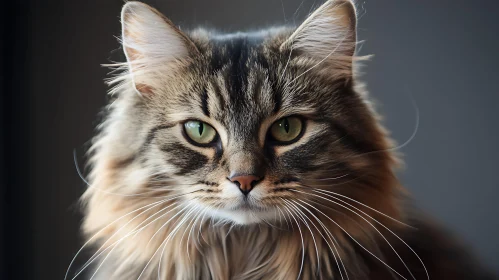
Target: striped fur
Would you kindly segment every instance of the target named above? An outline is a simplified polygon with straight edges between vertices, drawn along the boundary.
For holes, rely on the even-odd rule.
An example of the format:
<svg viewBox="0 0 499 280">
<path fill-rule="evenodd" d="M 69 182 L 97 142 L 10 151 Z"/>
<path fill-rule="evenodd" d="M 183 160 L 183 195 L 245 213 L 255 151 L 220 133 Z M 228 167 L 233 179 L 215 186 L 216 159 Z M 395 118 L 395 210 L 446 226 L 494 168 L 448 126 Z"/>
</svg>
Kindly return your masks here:
<svg viewBox="0 0 499 280">
<path fill-rule="evenodd" d="M 412 272 L 419 279 L 428 279 L 424 266 L 404 244 L 385 229 L 406 237 L 417 232 L 395 220 L 410 221 L 400 205 L 404 193 L 392 171 L 398 162 L 389 139 L 356 77 L 357 61 L 363 59 L 355 56 L 355 7 L 347 0 L 329 0 L 297 28 L 275 28 L 253 33 L 219 34 L 201 29 L 184 34 L 156 10 L 137 2 L 127 2 L 122 13 L 123 34 L 122 39 L 127 62 L 116 65 L 121 73 L 113 78 L 112 101 L 107 108 L 108 115 L 101 125 L 90 152 L 90 186 L 82 198 L 85 208 L 83 229 L 96 253 L 90 262 L 96 279 L 259 279 L 348 279 L 386 279 L 399 273 L 409 279 Z M 305 131 L 298 141 L 289 145 L 274 145 L 268 141 L 268 129 L 276 120 L 287 116 L 298 116 L 304 120 Z M 204 121 L 216 129 L 219 138 L 212 147 L 199 147 L 188 142 L 182 130 L 182 123 L 192 119 Z M 262 174 L 263 178 L 246 199 L 227 177 L 233 172 Z M 409 263 L 407 271 L 381 236 L 383 235 Z M 385 265 L 367 252 L 379 257 Z M 447 271 L 457 271 L 452 265 Z"/>
</svg>

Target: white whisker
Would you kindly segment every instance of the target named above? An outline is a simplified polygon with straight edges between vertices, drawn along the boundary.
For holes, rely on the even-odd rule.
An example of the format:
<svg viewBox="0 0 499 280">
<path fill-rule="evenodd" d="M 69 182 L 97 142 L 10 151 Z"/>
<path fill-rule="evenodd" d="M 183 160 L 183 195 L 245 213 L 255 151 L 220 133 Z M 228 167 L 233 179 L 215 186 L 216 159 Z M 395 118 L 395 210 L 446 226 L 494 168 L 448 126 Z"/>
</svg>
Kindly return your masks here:
<svg viewBox="0 0 499 280">
<path fill-rule="evenodd" d="M 192 262 L 191 258 L 190 257 L 190 252 L 189 248 L 190 242 L 190 238 L 192 234 L 193 229 L 196 227 L 196 223 L 198 222 L 202 215 L 204 211 L 202 210 L 200 211 L 199 211 L 195 218 L 194 222 L 190 228 L 187 239 L 187 249 L 187 255 L 190 262 Z M 197 249 L 199 250 L 198 245 L 196 242 L 195 238 L 194 241 L 193 241 Z M 198 209 L 202 207 L 198 206 L 196 208 Z"/>
<path fill-rule="evenodd" d="M 141 230 L 148 226 L 157 220 L 175 209 L 179 207 L 180 206 L 178 206 L 174 208 L 169 210 L 169 211 L 152 221 L 141 228 L 137 230 L 136 230 L 139 226 L 145 222 L 145 221 L 142 222 L 137 226 L 130 232 L 112 244 L 102 251 L 91 260 L 87 261 L 87 262 L 84 266 L 72 279 L 73 280 L 80 274 L 95 260 L 101 256 L 101 255 L 112 247 L 114 248 L 114 247 L 118 245 L 125 239 L 129 236 L 136 232 Z M 176 203 L 173 203 L 165 208 L 165 209 L 171 206 L 175 204 Z M 163 211 L 164 209 L 163 209 L 159 211 Z"/>
<path fill-rule="evenodd" d="M 305 251 L 304 241 L 302 232 L 298 222 L 288 207 L 284 206 L 283 206 L 285 210 L 287 210 L 290 215 L 290 216 L 295 222 L 299 231 L 301 239 L 302 251 L 302 256 L 300 268 L 299 273 L 297 277 L 297 279 L 299 279 L 301 275 L 303 268 L 304 265 Z M 281 200 L 285 201 L 282 199 L 281 199 Z"/>
<path fill-rule="evenodd" d="M 164 244 L 162 252 L 159 260 L 158 267 L 158 280 L 160 279 L 160 275 L 162 259 L 165 251 L 166 246 L 169 240 L 173 238 L 180 229 L 190 217 L 192 212 L 193 213 L 196 209 L 197 208 L 192 208 L 181 218 L 180 222 L 178 222 L 177 226 L 173 229 L 167 237 L 166 239 L 166 243 Z M 183 236 L 179 243 L 180 247 L 182 242 Z"/>
<path fill-rule="evenodd" d="M 290 85 L 290 84 L 294 82 L 299 78 L 313 69 L 321 64 L 325 61 L 333 54 L 338 50 L 340 46 L 342 46 L 343 41 L 347 38 L 349 34 L 347 33 L 339 42 L 337 45 L 330 53 L 317 63 L 297 76 L 283 87 L 286 88 Z"/>
<path fill-rule="evenodd" d="M 290 207 L 292 207 L 295 211 L 295 212 L 305 225 L 309 231 L 311 235 L 314 245 L 316 253 L 317 263 L 317 272 L 321 271 L 320 270 L 320 261 L 319 252 L 316 241 L 315 237 L 310 227 L 306 221 L 302 216 L 302 215 L 306 217 L 303 212 L 290 202 L 284 199 L 283 201 Z"/>
<path fill-rule="evenodd" d="M 65 275 L 64 280 L 66 280 L 70 270 L 74 262 L 83 249 L 91 242 L 100 234 L 105 230 L 120 220 L 134 213 L 150 206 L 153 207 L 160 203 L 164 202 L 164 200 L 162 201 L 156 202 L 143 206 L 128 213 L 120 217 L 109 224 L 100 230 L 87 240 L 84 244 L 77 252 L 70 263 L 66 271 Z"/>
<path fill-rule="evenodd" d="M 337 254 L 344 271 L 347 278 L 347 280 L 349 279 L 348 274 L 339 252 L 335 245 L 335 241 L 339 246 L 339 244 L 335 238 L 329 230 L 319 218 L 308 209 L 301 204 L 295 201 L 296 205 L 297 205 L 304 209 L 311 215 L 316 219 L 323 229 L 328 237 L 329 237 L 334 248 Z M 334 258 L 338 268 L 338 270 L 340 274 L 341 279 L 345 279 L 343 277 L 342 271 L 339 264 L 335 254 L 329 243 L 325 237 L 321 234 L 321 235 L 326 242 Z"/>
<path fill-rule="evenodd" d="M 413 253 L 418 259 L 422 265 L 427 275 L 428 279 L 430 278 L 426 267 L 424 263 L 417 253 L 401 238 L 391 230 L 382 223 L 373 217 L 369 215 L 363 211 L 352 205 L 340 199 L 334 197 L 325 193 L 321 193 L 328 196 L 329 197 L 337 199 L 343 203 L 344 203 L 355 209 L 368 217 L 378 224 L 380 225 L 387 230 L 394 236 L 398 239 L 409 249 L 413 252 Z M 347 209 L 365 220 L 361 215 L 352 210 L 347 207 L 344 207 Z M 397 255 L 404 265 L 405 265 L 400 256 L 395 252 L 396 256 Z M 406 265 L 406 267 L 413 278 L 412 274 L 408 267 Z M 366 220 L 371 226 L 377 230 L 371 223 Z M 395 251 L 395 249 L 389 244 L 391 248 Z M 382 234 L 378 231 L 378 233 Z M 386 239 L 384 240 L 388 242 Z M 341 204 L 337 204 L 340 205 L 341 207 Z"/>
<path fill-rule="evenodd" d="M 408 280 L 385 262 L 371 252 L 361 244 L 352 236 L 340 225 L 324 213 L 315 207 L 308 203 L 302 200 L 299 200 L 311 207 L 315 210 L 323 215 L 327 218 L 337 226 L 358 245 L 364 250 L 383 264 L 398 275 L 405 280 Z"/>
<path fill-rule="evenodd" d="M 116 244 L 116 245 L 112 247 L 112 248 L 107 254 L 105 257 L 100 263 L 97 268 L 94 272 L 89 280 L 92 280 L 95 276 L 99 270 L 106 261 L 108 258 L 117 247 L 118 247 L 119 243 Z M 89 258 L 90 264 L 94 260 L 90 261 L 95 254 L 99 252 L 100 249 L 104 247 L 106 243 L 110 240 L 123 228 L 132 221 L 139 216 L 139 215 L 132 219 L 123 226 L 110 237 L 108 239 L 94 254 L 90 259 Z"/>
<path fill-rule="evenodd" d="M 186 206 L 185 206 L 178 212 L 162 225 L 150 239 L 146 245 L 146 247 L 148 246 L 151 241 L 161 229 L 165 226 L 173 219 L 177 216 L 182 213 L 187 209 L 190 204 Z M 152 260 L 159 250 L 168 239 L 165 239 L 158 247 L 158 248 L 151 257 L 149 261 L 148 261 L 143 269 L 139 275 L 137 279 L 138 280 L 139 280 L 145 271 Z"/>
</svg>

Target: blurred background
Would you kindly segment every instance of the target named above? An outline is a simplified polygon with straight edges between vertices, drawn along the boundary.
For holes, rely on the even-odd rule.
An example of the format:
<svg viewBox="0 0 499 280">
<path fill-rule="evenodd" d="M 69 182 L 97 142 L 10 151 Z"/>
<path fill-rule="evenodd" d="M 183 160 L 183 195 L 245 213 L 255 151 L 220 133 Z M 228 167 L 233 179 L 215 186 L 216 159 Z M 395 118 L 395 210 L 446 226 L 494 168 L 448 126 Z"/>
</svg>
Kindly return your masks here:
<svg viewBox="0 0 499 280">
<path fill-rule="evenodd" d="M 375 55 L 364 69 L 364 77 L 371 95 L 377 102 L 379 111 L 385 116 L 385 123 L 399 143 L 407 142 L 419 124 L 415 137 L 400 150 L 405 156 L 406 168 L 398 174 L 421 208 L 430 213 L 468 243 L 486 266 L 499 272 L 499 183 L 498 179 L 499 139 L 499 89 L 498 80 L 499 46 L 499 1 L 473 1 L 440 0 L 436 1 L 358 0 L 359 22 L 359 39 L 365 40 L 359 53 Z M 44 1 L 12 1 L 1 8 L 0 62 L 2 66 L 0 104 L 1 142 L 0 258 L 0 279 L 63 279 L 66 268 L 83 242 L 78 230 L 81 218 L 76 201 L 86 187 L 76 172 L 72 150 L 77 152 L 79 164 L 83 164 L 84 151 L 98 121 L 98 113 L 105 104 L 107 87 L 103 82 L 108 70 L 99 65 L 114 60 L 124 61 L 116 36 L 120 34 L 119 15 L 123 0 L 99 0 L 77 1 L 60 0 Z M 183 29 L 202 25 L 224 31 L 247 30 L 282 24 L 299 24 L 312 9 L 322 4 L 323 0 L 216 0 L 150 0 L 145 2 L 157 8 Z"/>
</svg>

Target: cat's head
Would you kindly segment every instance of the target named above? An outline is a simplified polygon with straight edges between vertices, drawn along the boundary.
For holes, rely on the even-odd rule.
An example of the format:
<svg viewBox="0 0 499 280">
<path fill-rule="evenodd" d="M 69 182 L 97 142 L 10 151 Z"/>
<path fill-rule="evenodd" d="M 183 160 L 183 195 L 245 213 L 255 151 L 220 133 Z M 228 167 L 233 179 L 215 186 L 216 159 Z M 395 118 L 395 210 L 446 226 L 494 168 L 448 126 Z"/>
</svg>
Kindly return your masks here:
<svg viewBox="0 0 499 280">
<path fill-rule="evenodd" d="M 395 180 L 391 170 L 395 160 L 387 150 L 391 146 L 355 77 L 356 50 L 356 10 L 349 0 L 326 1 L 299 28 L 277 28 L 251 33 L 219 34 L 202 30 L 185 33 L 153 8 L 138 2 L 127 2 L 122 13 L 122 41 L 127 63 L 121 66 L 126 70 L 115 79 L 114 99 L 110 112 L 94 145 L 92 164 L 92 183 L 106 193 L 100 196 L 126 195 L 119 204 L 131 211 L 138 206 L 131 201 L 140 201 L 143 205 L 169 198 L 187 213 L 190 209 L 218 221 L 229 221 L 237 224 L 272 223 L 282 216 L 312 207 L 338 207 L 328 195 L 341 195 L 386 212 L 393 210 L 393 191 Z"/>
</svg>

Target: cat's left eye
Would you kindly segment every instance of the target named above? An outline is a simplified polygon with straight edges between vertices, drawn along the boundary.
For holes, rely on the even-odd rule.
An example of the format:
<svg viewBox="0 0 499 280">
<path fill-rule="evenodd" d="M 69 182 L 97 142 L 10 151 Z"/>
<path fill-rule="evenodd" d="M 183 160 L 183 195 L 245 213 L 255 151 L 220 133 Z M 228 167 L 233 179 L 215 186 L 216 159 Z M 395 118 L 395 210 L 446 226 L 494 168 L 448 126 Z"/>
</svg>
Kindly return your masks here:
<svg viewBox="0 0 499 280">
<path fill-rule="evenodd" d="M 280 119 L 274 123 L 271 127 L 269 131 L 269 136 L 274 140 L 281 144 L 289 144 L 297 140 L 301 136 L 303 129 L 303 122 L 301 118 L 292 116 L 293 117 L 287 117 Z"/>
<path fill-rule="evenodd" d="M 187 138 L 196 144 L 205 145 L 212 143 L 215 139 L 217 135 L 216 131 L 213 127 L 208 124 L 204 122 L 195 120 L 191 120 L 184 123 L 184 130 Z"/>
</svg>

